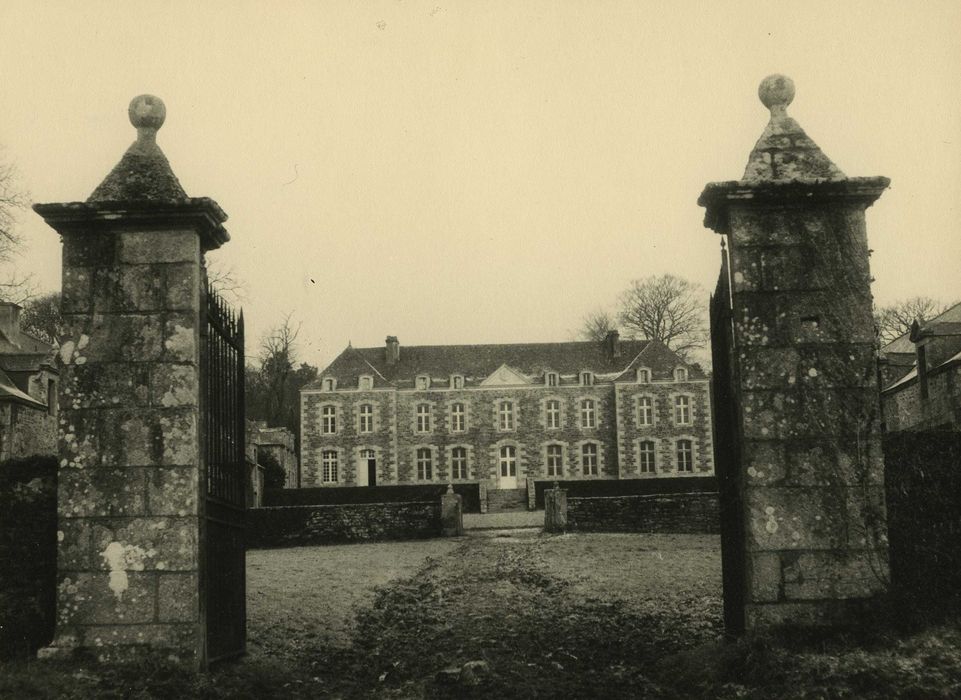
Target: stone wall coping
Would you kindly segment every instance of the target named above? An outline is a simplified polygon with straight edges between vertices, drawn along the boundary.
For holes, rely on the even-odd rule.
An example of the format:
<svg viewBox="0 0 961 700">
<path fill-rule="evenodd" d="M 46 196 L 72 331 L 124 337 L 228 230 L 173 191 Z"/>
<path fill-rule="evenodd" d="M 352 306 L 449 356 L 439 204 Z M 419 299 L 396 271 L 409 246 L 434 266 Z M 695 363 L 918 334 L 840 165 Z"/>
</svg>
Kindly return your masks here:
<svg viewBox="0 0 961 700">
<path fill-rule="evenodd" d="M 601 500 L 624 499 L 646 499 L 664 497 L 670 497 L 700 495 L 706 495 L 719 496 L 719 491 L 688 491 L 686 492 L 650 494 L 629 494 L 613 496 L 568 496 L 568 500 Z"/>
<path fill-rule="evenodd" d="M 204 251 L 217 249 L 231 238 L 223 225 L 228 216 L 215 200 L 205 197 L 196 197 L 176 203 L 162 202 L 113 202 L 93 203 L 79 202 L 34 204 L 32 209 L 60 234 L 78 225 L 95 225 L 107 228 L 120 227 L 124 230 L 162 228 L 169 229 L 172 224 L 183 222 L 198 230 Z"/>
<path fill-rule="evenodd" d="M 706 208 L 704 226 L 722 234 L 729 233 L 727 210 L 730 204 L 800 204 L 823 203 L 827 201 L 856 201 L 870 207 L 890 184 L 890 179 L 882 176 L 848 178 L 840 181 L 798 182 L 766 182 L 762 184 L 750 184 L 740 181 L 715 182 L 707 184 L 697 201 L 698 205 Z"/>
<path fill-rule="evenodd" d="M 269 506 L 255 508 L 259 511 L 275 510 L 298 509 L 337 508 L 400 506 L 407 506 L 440 505 L 440 498 L 436 500 L 416 501 L 399 501 L 367 503 L 317 504 L 307 505 Z"/>
</svg>

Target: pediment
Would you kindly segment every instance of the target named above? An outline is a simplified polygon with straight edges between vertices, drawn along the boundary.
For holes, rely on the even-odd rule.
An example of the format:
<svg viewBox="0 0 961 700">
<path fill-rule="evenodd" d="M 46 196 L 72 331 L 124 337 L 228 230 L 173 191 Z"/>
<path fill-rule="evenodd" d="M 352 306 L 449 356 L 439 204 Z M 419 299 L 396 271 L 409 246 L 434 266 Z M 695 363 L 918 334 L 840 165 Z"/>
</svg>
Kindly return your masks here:
<svg viewBox="0 0 961 700">
<path fill-rule="evenodd" d="M 508 366 L 503 364 L 486 378 L 481 382 L 480 386 L 486 387 L 497 386 L 510 386 L 525 385 L 530 383 L 526 376 Z"/>
</svg>

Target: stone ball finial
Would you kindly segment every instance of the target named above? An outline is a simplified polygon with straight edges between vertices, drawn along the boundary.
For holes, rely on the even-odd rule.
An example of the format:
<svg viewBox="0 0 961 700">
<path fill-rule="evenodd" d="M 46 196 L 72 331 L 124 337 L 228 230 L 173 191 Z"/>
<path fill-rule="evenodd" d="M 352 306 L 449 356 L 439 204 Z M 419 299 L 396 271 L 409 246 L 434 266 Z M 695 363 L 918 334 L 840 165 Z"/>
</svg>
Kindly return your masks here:
<svg viewBox="0 0 961 700">
<path fill-rule="evenodd" d="M 793 101 L 795 94 L 795 87 L 791 78 L 780 74 L 767 75 L 761 82 L 758 89 L 759 100 L 773 113 L 778 112 L 783 113 L 788 105 Z"/>
<path fill-rule="evenodd" d="M 132 99 L 128 108 L 128 114 L 131 124 L 139 130 L 146 129 L 155 131 L 161 128 L 164 123 L 166 115 L 165 103 L 158 97 L 144 93 Z"/>
</svg>

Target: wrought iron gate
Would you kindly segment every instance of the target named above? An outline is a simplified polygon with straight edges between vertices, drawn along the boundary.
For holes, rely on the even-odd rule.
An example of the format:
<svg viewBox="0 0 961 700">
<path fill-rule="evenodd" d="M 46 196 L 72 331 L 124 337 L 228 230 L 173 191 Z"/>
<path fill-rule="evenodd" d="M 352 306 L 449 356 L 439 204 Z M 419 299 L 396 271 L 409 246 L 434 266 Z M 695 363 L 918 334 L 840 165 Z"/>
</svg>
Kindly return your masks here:
<svg viewBox="0 0 961 700">
<path fill-rule="evenodd" d="M 713 373 L 712 382 L 714 410 L 713 420 L 715 464 L 720 500 L 723 593 L 725 628 L 729 636 L 740 635 L 745 627 L 744 613 L 745 593 L 744 571 L 745 551 L 740 469 L 741 451 L 739 397 L 737 386 L 737 357 L 733 332 L 730 279 L 728 255 L 722 242 L 722 264 L 717 286 L 710 303 L 711 340 Z"/>
<path fill-rule="evenodd" d="M 202 541 L 204 614 L 206 622 L 206 656 L 208 663 L 244 653 L 246 641 L 244 510 L 246 505 L 244 361 L 244 327 L 242 311 L 239 318 L 216 293 L 210 290 L 205 279 L 201 320 L 201 426 L 206 485 Z"/>
</svg>

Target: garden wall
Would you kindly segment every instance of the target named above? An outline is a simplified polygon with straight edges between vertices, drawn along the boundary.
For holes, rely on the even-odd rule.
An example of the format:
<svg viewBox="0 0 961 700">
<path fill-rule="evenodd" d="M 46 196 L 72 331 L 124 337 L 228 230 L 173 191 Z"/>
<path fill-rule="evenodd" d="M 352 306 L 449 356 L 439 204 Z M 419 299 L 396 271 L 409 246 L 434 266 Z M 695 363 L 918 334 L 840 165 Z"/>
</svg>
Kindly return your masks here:
<svg viewBox="0 0 961 700">
<path fill-rule="evenodd" d="M 0 463 L 0 658 L 26 657 L 51 641 L 54 632 L 55 612 L 57 546 L 57 461 L 51 457 L 29 457 Z"/>
<path fill-rule="evenodd" d="M 439 500 L 447 489 L 447 484 L 392 485 L 365 487 L 318 487 L 294 489 L 267 489 L 264 495 L 263 506 L 295 506 L 373 503 L 397 503 Z M 473 483 L 454 483 L 454 491 L 462 496 L 462 508 L 464 513 L 480 513 L 479 483 Z"/>
<path fill-rule="evenodd" d="M 713 475 L 705 477 L 666 477 L 608 480 L 579 480 L 557 481 L 561 488 L 566 490 L 569 498 L 584 497 L 603 497 L 704 492 L 717 492 L 717 480 Z M 537 509 L 544 509 L 544 489 L 553 488 L 555 480 L 537 480 L 534 485 L 535 489 L 535 504 Z"/>
<path fill-rule="evenodd" d="M 591 532 L 632 532 L 685 534 L 706 533 L 715 534 L 720 532 L 719 501 L 717 492 L 687 493 L 593 497 L 567 497 L 568 530 Z"/>
<path fill-rule="evenodd" d="M 269 507 L 247 510 L 248 548 L 260 548 L 315 545 L 388 540 L 422 539 L 441 536 L 441 507 L 439 494 L 437 499 L 426 502 L 337 504 L 275 507 Z"/>
<path fill-rule="evenodd" d="M 883 437 L 892 587 L 896 595 L 911 607 L 922 607 L 931 612 L 961 609 L 961 482 L 961 432 L 893 432 Z"/>
</svg>

